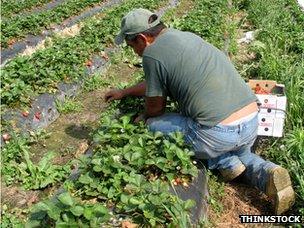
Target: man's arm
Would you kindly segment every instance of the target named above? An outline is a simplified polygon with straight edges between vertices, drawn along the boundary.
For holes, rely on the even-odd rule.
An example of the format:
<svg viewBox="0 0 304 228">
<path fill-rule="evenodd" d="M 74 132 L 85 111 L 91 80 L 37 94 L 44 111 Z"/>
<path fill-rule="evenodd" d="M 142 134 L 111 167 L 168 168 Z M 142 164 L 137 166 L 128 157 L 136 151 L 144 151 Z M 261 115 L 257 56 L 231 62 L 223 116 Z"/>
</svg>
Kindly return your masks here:
<svg viewBox="0 0 304 228">
<path fill-rule="evenodd" d="M 110 91 L 105 94 L 105 99 L 106 101 L 119 100 L 127 96 L 143 96 L 145 95 L 146 87 L 146 82 L 145 81 L 138 83 L 138 84 L 125 89 L 115 89 Z"/>
<path fill-rule="evenodd" d="M 158 96 L 154 97 L 146 97 L 145 100 L 145 116 L 146 118 L 158 116 L 162 115 L 165 111 L 166 103 L 166 97 Z"/>
<path fill-rule="evenodd" d="M 134 121 L 136 123 L 140 122 L 141 121 L 146 121 L 148 118 L 162 115 L 165 111 L 166 103 L 166 97 L 158 96 L 156 97 L 145 97 L 145 112 L 139 115 Z"/>
</svg>

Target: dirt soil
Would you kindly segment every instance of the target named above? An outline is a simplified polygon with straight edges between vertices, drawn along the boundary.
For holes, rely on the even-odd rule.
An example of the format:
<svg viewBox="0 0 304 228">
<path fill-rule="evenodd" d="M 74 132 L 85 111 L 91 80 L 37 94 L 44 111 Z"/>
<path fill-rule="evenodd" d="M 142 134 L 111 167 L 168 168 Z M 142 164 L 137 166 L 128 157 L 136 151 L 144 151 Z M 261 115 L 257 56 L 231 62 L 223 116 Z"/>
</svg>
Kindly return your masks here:
<svg viewBox="0 0 304 228">
<path fill-rule="evenodd" d="M 271 205 L 266 196 L 258 190 L 256 189 L 240 183 L 233 182 L 225 184 L 225 194 L 221 202 L 223 205 L 223 211 L 219 214 L 212 210 L 212 207 L 209 213 L 209 219 L 212 224 L 216 227 L 264 227 L 271 227 L 265 224 L 261 225 L 255 224 L 256 225 L 241 224 L 239 219 L 239 215 L 262 215 L 271 214 Z"/>
</svg>

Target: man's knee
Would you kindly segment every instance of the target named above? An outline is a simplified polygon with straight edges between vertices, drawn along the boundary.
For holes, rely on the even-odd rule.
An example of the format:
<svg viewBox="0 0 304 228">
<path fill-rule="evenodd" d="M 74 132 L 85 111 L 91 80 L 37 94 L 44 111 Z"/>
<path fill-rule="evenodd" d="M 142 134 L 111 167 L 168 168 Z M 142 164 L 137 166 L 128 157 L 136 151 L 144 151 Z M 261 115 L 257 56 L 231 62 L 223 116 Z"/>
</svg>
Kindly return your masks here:
<svg viewBox="0 0 304 228">
<path fill-rule="evenodd" d="M 154 117 L 150 118 L 149 117 L 146 121 L 147 126 L 149 130 L 153 132 L 160 131 L 160 127 L 161 123 L 159 123 L 158 119 Z"/>
</svg>

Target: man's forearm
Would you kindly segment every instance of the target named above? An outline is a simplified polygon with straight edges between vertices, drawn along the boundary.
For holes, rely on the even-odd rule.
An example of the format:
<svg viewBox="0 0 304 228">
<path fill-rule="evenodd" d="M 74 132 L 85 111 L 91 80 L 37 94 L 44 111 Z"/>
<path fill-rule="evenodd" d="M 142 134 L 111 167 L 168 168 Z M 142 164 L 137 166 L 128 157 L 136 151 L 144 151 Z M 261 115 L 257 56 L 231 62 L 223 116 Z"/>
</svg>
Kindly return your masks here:
<svg viewBox="0 0 304 228">
<path fill-rule="evenodd" d="M 146 82 L 144 81 L 142 82 L 141 82 L 131 87 L 127 88 L 122 91 L 124 95 L 124 97 L 129 96 L 143 96 L 145 95 L 146 87 Z"/>
</svg>

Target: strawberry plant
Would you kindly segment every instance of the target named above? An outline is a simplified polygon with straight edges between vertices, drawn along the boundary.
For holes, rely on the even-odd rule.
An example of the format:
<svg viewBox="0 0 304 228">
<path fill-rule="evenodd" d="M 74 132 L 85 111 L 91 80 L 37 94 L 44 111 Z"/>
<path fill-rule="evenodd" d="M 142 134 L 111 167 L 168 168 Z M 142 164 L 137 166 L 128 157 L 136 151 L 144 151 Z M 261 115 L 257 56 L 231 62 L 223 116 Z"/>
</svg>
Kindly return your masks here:
<svg viewBox="0 0 304 228">
<path fill-rule="evenodd" d="M 21 137 L 16 137 L 14 136 L 10 142 L 6 144 L 6 145 L 2 150 L 1 154 L 2 158 L 1 172 L 3 176 L 2 176 L 6 184 L 11 184 L 17 181 L 16 180 L 16 179 L 18 171 L 16 167 L 22 160 L 22 151 L 26 150 L 30 150 L 29 149 L 28 141 L 25 138 Z"/>
<path fill-rule="evenodd" d="M 8 17 L 14 15 L 12 14 L 17 14 L 26 10 L 30 10 L 31 8 L 39 6 L 43 4 L 52 1 L 50 0 L 28 0 L 18 1 L 4 0 L 2 1 L 1 2 L 1 16 L 4 17 Z"/>
<path fill-rule="evenodd" d="M 52 44 L 48 44 L 46 49 L 37 51 L 31 57 L 17 57 L 11 61 L 2 69 L 1 80 L 1 99 L 3 104 L 12 106 L 29 102 L 29 98 L 39 93 L 48 92 L 55 92 L 58 81 L 72 81 L 84 77 L 85 68 L 85 64 L 93 53 L 99 53 L 110 40 L 112 42 L 114 36 L 119 29 L 121 17 L 132 8 L 141 7 L 152 9 L 157 7 L 162 1 L 160 0 L 151 0 L 143 2 L 136 0 L 132 0 L 112 9 L 107 10 L 102 18 L 98 19 L 94 18 L 88 19 L 78 35 L 75 37 L 65 39 L 57 37 L 53 39 Z M 12 86 L 16 80 L 19 86 L 15 90 Z"/>
<path fill-rule="evenodd" d="M 96 227 L 100 227 L 100 225 L 108 220 L 110 216 L 107 208 L 102 204 L 98 204 L 83 203 L 79 200 L 75 198 L 67 192 L 60 194 L 57 198 L 57 200 L 48 200 L 40 202 L 33 207 L 31 217 L 25 226 L 32 227 Z"/>
<path fill-rule="evenodd" d="M 13 38 L 20 38 L 25 37 L 28 33 L 36 35 L 44 28 L 54 23 L 58 24 L 69 17 L 80 12 L 85 8 L 93 5 L 100 2 L 100 0 L 69 0 L 64 2 L 58 6 L 56 8 L 41 12 L 23 16 L 24 15 L 18 15 L 5 21 L 1 21 L 2 34 L 1 45 L 3 47 L 7 47 L 9 41 Z"/>
<path fill-rule="evenodd" d="M 192 32 L 200 36 L 217 47 L 221 49 L 224 47 L 224 36 L 226 20 L 227 14 L 229 13 L 228 6 L 228 1 L 220 1 L 212 0 L 204 1 L 196 0 L 195 3 L 196 7 L 192 10 L 185 16 L 181 18 L 174 24 L 176 28 L 181 30 L 186 31 Z"/>
<path fill-rule="evenodd" d="M 102 75 L 98 74 L 93 74 L 95 75 L 85 78 L 83 86 L 83 90 L 88 92 L 91 91 L 97 90 L 105 87 L 106 86 L 110 85 L 110 82 L 106 80 L 105 79 Z"/>
<path fill-rule="evenodd" d="M 12 228 L 10 227 L 19 228 L 23 228 L 24 226 L 24 221 L 15 214 L 20 213 L 20 209 L 15 210 L 13 210 L 17 208 L 15 208 L 10 211 L 8 211 L 8 206 L 5 204 L 1 204 L 1 227 L 4 228 Z"/>
<path fill-rule="evenodd" d="M 96 197 L 100 200 L 108 204 L 115 205 L 114 211 L 119 214 L 127 214 L 136 223 L 154 226 L 158 224 L 183 224 L 185 228 L 189 223 L 189 216 L 188 211 L 193 205 L 193 201 L 188 201 L 184 202 L 177 197 L 169 193 L 169 186 L 174 186 L 173 183 L 187 186 L 197 174 L 197 168 L 191 163 L 191 157 L 193 154 L 184 143 L 182 134 L 177 133 L 173 134 L 169 137 L 166 137 L 159 132 L 155 133 L 151 133 L 142 125 L 135 125 L 131 124 L 131 115 L 125 115 L 118 119 L 112 119 L 106 116 L 101 119 L 102 124 L 100 128 L 94 135 L 94 142 L 98 145 L 92 158 L 82 158 L 80 165 L 82 173 L 78 180 L 74 185 L 77 190 L 77 194 L 81 196 L 92 197 Z M 179 183 L 175 182 L 179 179 Z"/>
</svg>

